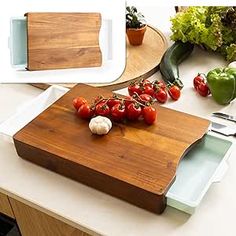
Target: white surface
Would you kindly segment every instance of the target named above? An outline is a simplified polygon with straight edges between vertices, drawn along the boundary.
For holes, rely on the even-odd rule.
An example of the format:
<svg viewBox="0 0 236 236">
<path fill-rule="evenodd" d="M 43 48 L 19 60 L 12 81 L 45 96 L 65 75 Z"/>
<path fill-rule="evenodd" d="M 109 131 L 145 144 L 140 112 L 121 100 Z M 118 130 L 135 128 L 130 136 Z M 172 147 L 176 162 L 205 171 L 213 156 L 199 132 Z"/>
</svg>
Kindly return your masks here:
<svg viewBox="0 0 236 236">
<path fill-rule="evenodd" d="M 1 6 L 2 11 L 0 17 L 0 26 L 1 30 L 0 45 L 1 56 L 0 60 L 2 71 L 5 75 L 0 77 L 0 82 L 9 83 L 23 83 L 28 82 L 35 83 L 39 82 L 62 83 L 69 82 L 106 83 L 111 82 L 118 78 L 122 73 L 125 67 L 125 60 L 126 56 L 125 45 L 125 0 L 115 1 L 110 1 L 102 0 L 98 2 L 97 0 L 79 0 L 75 1 L 71 0 L 60 0 L 55 3 L 54 1 L 40 0 L 42 1 L 34 0 L 29 1 L 22 0 L 20 5 L 17 0 L 9 0 Z M 34 71 L 16 70 L 11 67 L 10 58 L 10 52 L 8 48 L 8 39 L 10 32 L 10 17 L 21 17 L 27 12 L 100 12 L 103 19 L 107 19 L 112 21 L 111 39 L 102 40 L 102 38 L 107 36 L 106 30 L 108 25 L 103 23 L 99 37 L 103 42 L 100 47 L 104 53 L 103 58 L 103 63 L 101 67 L 58 70 L 40 71 Z M 112 53 L 108 54 L 111 60 L 107 60 L 107 53 L 108 49 L 103 43 L 112 41 Z"/>
<path fill-rule="evenodd" d="M 0 188 L 4 191 L 18 196 L 56 214 L 61 217 L 67 218 L 71 223 L 81 225 L 105 235 L 119 236 L 123 235 L 128 236 L 160 235 L 171 236 L 206 236 L 210 235 L 219 236 L 225 235 L 230 236 L 236 236 L 235 218 L 236 206 L 235 200 L 236 198 L 236 189 L 235 185 L 236 173 L 236 149 L 234 149 L 228 163 L 229 169 L 220 184 L 215 184 L 210 188 L 193 217 L 172 208 L 168 207 L 162 215 L 156 215 L 131 205 L 61 176 L 23 160 L 18 157 L 12 144 L 0 140 Z M 222 58 L 197 49 L 190 58 L 180 66 L 180 71 L 181 77 L 185 85 L 182 96 L 178 102 L 168 101 L 166 106 L 178 110 L 203 117 L 210 118 L 210 114 L 214 111 L 220 111 L 234 115 L 236 115 L 236 101 L 227 106 L 221 106 L 215 103 L 211 97 L 205 98 L 198 96 L 192 87 L 192 80 L 197 72 L 207 72 L 208 70 L 217 66 L 226 64 Z M 42 91 L 27 85 L 0 85 L 0 121 L 2 121 L 14 113 L 17 107 L 25 102 L 29 101 Z M 168 8 L 162 9 L 163 8 L 146 7 L 144 10 L 152 20 L 152 24 L 160 28 L 169 24 L 165 22 L 169 13 Z M 214 117 L 212 120 L 226 124 L 234 124 Z M 151 78 L 160 78 L 160 74 L 158 73 Z M 165 16 L 165 20 L 161 20 L 161 15 Z M 127 94 L 127 89 L 120 91 Z M 230 140 L 235 142 L 235 138 L 230 138 Z"/>
</svg>

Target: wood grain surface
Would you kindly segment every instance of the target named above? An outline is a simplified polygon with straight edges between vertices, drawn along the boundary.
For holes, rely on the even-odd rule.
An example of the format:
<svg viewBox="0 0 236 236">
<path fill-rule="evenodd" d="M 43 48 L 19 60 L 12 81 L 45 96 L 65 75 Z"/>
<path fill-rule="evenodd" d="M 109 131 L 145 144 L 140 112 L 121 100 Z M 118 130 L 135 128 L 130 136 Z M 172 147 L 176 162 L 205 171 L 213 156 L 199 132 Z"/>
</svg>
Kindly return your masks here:
<svg viewBox="0 0 236 236">
<path fill-rule="evenodd" d="M 19 226 L 22 236 L 88 236 L 90 235 L 86 233 L 54 218 L 29 206 L 10 197 L 10 201 L 15 213 L 18 226 Z"/>
<path fill-rule="evenodd" d="M 102 57 L 99 45 L 99 33 L 101 25 L 101 17 L 100 13 L 27 13 L 27 29 L 28 51 L 28 61 L 27 70 L 42 70 L 55 69 L 96 67 L 101 66 L 102 62 Z"/>
<path fill-rule="evenodd" d="M 2 193 L 0 193 L 0 213 L 2 213 L 12 218 L 15 218 L 14 214 L 11 207 L 8 197 L 8 196 Z"/>
<path fill-rule="evenodd" d="M 97 87 L 102 87 L 110 90 L 111 91 L 120 89 L 126 87 L 133 81 L 141 79 L 145 79 L 151 76 L 158 71 L 158 66 L 162 57 L 168 46 L 167 41 L 165 37 L 162 32 L 155 28 L 148 25 L 143 44 L 140 46 L 133 46 L 129 44 L 127 39 L 127 46 L 126 48 L 127 52 L 126 67 L 122 75 L 118 79 L 111 83 L 106 84 L 102 83 L 92 84 L 90 85 Z M 32 85 L 41 89 L 47 89 L 52 84 L 34 83 Z M 68 83 L 60 84 L 65 87 L 70 88 L 75 87 L 75 84 Z"/>
<path fill-rule="evenodd" d="M 162 107 L 157 105 L 158 115 L 157 121 L 154 125 L 150 126 L 141 121 L 124 124 L 113 124 L 113 127 L 109 134 L 101 137 L 91 134 L 88 125 L 88 121 L 82 120 L 75 116 L 72 104 L 72 99 L 78 96 L 83 96 L 90 102 L 99 94 L 106 96 L 112 95 L 106 90 L 84 85 L 77 85 L 55 103 L 17 133 L 14 137 L 15 144 L 18 155 L 25 159 L 81 182 L 112 195 L 120 198 L 150 211 L 160 213 L 164 210 L 166 201 L 165 194 L 174 180 L 178 163 L 185 152 L 191 145 L 202 137 L 207 130 L 209 125 L 209 121 L 204 119 Z"/>
</svg>

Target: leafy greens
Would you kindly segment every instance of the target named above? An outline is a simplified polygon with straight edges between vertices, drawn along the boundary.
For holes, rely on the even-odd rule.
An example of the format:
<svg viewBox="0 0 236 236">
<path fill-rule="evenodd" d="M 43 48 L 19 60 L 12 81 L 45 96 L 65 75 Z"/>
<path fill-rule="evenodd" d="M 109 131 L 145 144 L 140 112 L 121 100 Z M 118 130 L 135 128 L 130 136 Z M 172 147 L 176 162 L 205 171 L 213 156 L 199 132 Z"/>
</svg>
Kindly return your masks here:
<svg viewBox="0 0 236 236">
<path fill-rule="evenodd" d="M 172 25 L 172 32 L 171 39 L 175 41 L 181 40 L 183 42 L 189 42 L 200 45 L 206 49 L 218 52 L 222 54 L 228 61 L 236 60 L 236 7 L 231 7 L 227 6 L 221 7 L 204 7 L 196 6 L 198 7 L 191 6 L 186 9 L 182 12 L 177 13 L 175 17 L 171 19 Z"/>
</svg>

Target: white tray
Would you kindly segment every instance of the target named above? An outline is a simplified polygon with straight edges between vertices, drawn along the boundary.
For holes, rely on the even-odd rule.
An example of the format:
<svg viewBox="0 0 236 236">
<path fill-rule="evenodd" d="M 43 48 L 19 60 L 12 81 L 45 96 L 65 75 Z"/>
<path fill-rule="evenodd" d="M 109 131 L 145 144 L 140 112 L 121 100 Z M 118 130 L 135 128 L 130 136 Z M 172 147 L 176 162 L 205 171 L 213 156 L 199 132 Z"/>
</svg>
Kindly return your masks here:
<svg viewBox="0 0 236 236">
<path fill-rule="evenodd" d="M 0 125 L 0 135 L 4 138 L 9 140 L 13 142 L 13 138 L 14 134 L 18 132 L 21 129 L 27 124 L 30 122 L 42 112 L 66 93 L 69 89 L 65 88 L 61 86 L 53 85 L 29 102 L 21 106 L 17 109 L 15 114 L 2 123 Z"/>
<path fill-rule="evenodd" d="M 228 167 L 226 160 L 230 155 L 232 148 L 232 142 L 222 137 L 219 138 L 209 131 L 205 136 L 202 141 L 195 145 L 185 156 L 182 160 L 177 170 L 176 180 L 170 188 L 166 195 L 167 197 L 167 204 L 182 211 L 192 214 L 200 203 L 212 183 L 220 182 L 224 175 Z M 1 124 L 0 125 L 0 135 L 13 142 L 12 136 L 16 133 L 48 107 L 66 93 L 68 89 L 59 86 L 53 85 L 37 97 L 30 102 L 19 108 L 14 115 Z"/>
</svg>

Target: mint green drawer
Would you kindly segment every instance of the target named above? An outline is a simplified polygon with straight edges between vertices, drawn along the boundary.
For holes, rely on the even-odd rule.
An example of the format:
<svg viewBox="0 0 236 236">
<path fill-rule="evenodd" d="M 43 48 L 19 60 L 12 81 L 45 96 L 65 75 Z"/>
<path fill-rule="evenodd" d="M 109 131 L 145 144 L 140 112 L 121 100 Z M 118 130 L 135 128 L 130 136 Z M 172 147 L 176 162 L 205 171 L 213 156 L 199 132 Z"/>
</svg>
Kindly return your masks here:
<svg viewBox="0 0 236 236">
<path fill-rule="evenodd" d="M 219 182 L 223 177 L 228 167 L 227 163 L 226 161 L 230 154 L 233 146 L 232 142 L 225 139 L 214 136 L 211 132 L 208 132 L 200 143 L 196 144 L 185 156 L 181 161 L 177 170 L 176 180 L 175 181 L 167 193 L 167 204 L 173 207 L 190 214 L 193 214 L 196 208 L 200 203 L 202 199 L 207 192 L 212 183 Z"/>
</svg>

